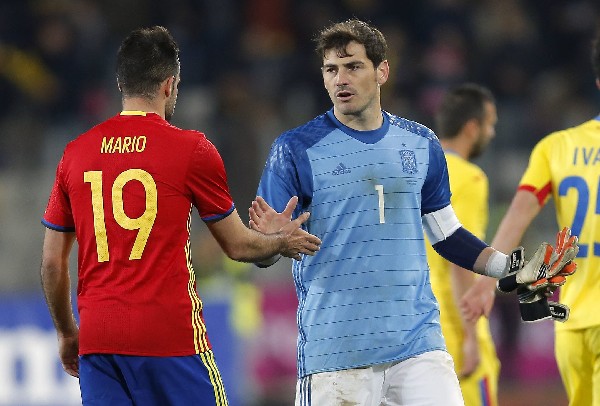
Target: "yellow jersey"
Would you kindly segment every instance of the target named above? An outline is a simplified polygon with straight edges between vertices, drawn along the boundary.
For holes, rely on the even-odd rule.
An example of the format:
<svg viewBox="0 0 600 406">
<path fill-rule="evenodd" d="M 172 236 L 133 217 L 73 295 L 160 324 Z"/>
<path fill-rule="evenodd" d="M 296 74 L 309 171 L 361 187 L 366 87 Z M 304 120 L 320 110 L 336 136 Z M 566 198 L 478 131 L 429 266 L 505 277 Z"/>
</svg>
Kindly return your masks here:
<svg viewBox="0 0 600 406">
<path fill-rule="evenodd" d="M 558 227 L 570 226 L 573 235 L 578 235 L 580 249 L 576 262 L 578 267 L 576 274 L 568 278 L 567 283 L 560 288 L 560 302 L 570 307 L 570 317 L 566 323 L 556 323 L 556 329 L 578 329 L 600 325 L 600 312 L 594 311 L 597 307 L 597 299 L 600 295 L 600 278 L 594 273 L 600 271 L 600 196 L 599 192 L 600 174 L 600 116 L 578 126 L 552 133 L 541 140 L 534 148 L 531 154 L 528 166 L 519 184 L 519 189 L 528 190 L 535 194 L 541 207 L 552 197 L 555 204 Z"/>
<path fill-rule="evenodd" d="M 461 224 L 480 239 L 484 239 L 488 221 L 488 179 L 484 172 L 476 165 L 447 150 L 446 155 L 451 191 L 451 204 Z M 440 256 L 429 244 L 426 244 L 432 289 L 439 303 L 440 309 L 440 321 L 448 352 L 452 355 L 457 373 L 462 369 L 462 345 L 464 336 L 460 312 L 454 297 L 451 278 L 451 263 Z M 476 329 L 480 352 L 480 365 L 470 378 L 459 380 L 466 405 L 497 405 L 497 383 L 499 375 L 500 364 L 496 354 L 488 319 L 481 317 L 477 323 Z M 477 274 L 464 270 L 472 274 L 473 278 L 479 277 Z"/>
</svg>

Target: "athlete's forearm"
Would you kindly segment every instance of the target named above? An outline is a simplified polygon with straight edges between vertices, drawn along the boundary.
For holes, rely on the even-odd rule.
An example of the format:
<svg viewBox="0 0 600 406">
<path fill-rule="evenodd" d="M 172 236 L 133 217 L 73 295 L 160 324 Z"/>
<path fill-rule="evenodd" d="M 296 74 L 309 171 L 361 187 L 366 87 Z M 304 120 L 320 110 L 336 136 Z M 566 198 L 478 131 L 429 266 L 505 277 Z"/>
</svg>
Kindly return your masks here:
<svg viewBox="0 0 600 406">
<path fill-rule="evenodd" d="M 501 252 L 507 253 L 519 245 L 524 234 L 534 218 L 537 216 L 541 209 L 539 202 L 534 194 L 525 190 L 519 190 L 515 195 L 506 214 L 503 218 L 496 233 L 491 245 Z"/>
<path fill-rule="evenodd" d="M 69 255 L 75 239 L 75 234 L 71 232 L 58 232 L 53 230 L 47 229 L 45 234 L 42 254 L 41 275 L 41 282 L 49 311 L 58 334 L 65 336 L 69 336 L 77 333 L 77 326 L 73 312 L 71 301 L 69 267 Z"/>
<path fill-rule="evenodd" d="M 226 254 L 232 259 L 242 262 L 261 262 L 280 254 L 284 256 L 300 260 L 300 254 L 314 255 L 318 250 L 321 243 L 319 239 L 299 227 L 308 219 L 310 213 L 304 213 L 281 228 L 277 233 L 265 234 L 247 227 L 242 223 L 235 209 L 229 216 L 219 221 L 208 224 L 210 230 Z"/>
<path fill-rule="evenodd" d="M 250 229 L 243 224 L 236 209 L 229 216 L 219 221 L 207 224 L 211 232 L 227 256 L 234 260 L 242 262 L 257 262 L 265 260 L 275 255 L 281 250 L 283 243 L 281 236 L 273 234 L 266 235 L 254 230 Z"/>
<path fill-rule="evenodd" d="M 69 336 L 77 333 L 77 326 L 73 312 L 70 295 L 70 280 L 68 267 L 56 267 L 47 265 L 43 263 L 41 269 L 41 278 L 42 286 L 50 314 L 58 334 L 64 336 Z"/>
</svg>

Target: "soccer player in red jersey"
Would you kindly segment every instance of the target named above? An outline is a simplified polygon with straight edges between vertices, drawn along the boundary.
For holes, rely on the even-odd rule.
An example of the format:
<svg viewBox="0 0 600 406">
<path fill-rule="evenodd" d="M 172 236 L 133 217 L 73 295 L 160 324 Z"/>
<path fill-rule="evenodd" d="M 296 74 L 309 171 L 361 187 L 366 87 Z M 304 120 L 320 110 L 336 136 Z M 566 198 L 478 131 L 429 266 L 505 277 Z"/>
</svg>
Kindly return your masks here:
<svg viewBox="0 0 600 406">
<path fill-rule="evenodd" d="M 303 254 L 313 255 L 319 248 L 320 240 L 299 227 L 309 216 L 305 213 L 272 234 L 262 234 L 247 227 L 240 219 L 229 192 L 223 161 L 213 144 L 200 132 L 180 129 L 168 123 L 174 112 L 180 78 L 179 47 L 164 27 L 156 27 L 134 30 L 122 43 L 117 54 L 117 82 L 122 95 L 123 111 L 86 132 L 68 144 L 57 168 L 55 181 L 42 222 L 46 227 L 42 258 L 41 279 L 48 306 L 57 331 L 61 361 L 66 372 L 79 378 L 83 404 L 202 405 L 227 405 L 227 399 L 211 348 L 202 314 L 202 302 L 197 294 L 190 252 L 190 225 L 194 207 L 227 255 L 238 261 L 257 262 L 279 254 L 297 259 Z M 78 274 L 77 301 L 80 323 L 77 327 L 70 300 L 69 255 L 76 239 L 78 243 Z M 279 215 L 290 219 L 297 199 L 292 197 L 287 208 Z"/>
</svg>

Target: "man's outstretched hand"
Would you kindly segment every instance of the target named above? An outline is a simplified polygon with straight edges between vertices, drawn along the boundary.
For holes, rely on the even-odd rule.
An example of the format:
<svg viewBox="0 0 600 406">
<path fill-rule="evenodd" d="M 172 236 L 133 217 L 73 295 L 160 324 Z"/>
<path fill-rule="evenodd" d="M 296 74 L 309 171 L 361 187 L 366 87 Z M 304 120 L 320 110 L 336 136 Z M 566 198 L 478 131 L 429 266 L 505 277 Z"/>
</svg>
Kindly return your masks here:
<svg viewBox="0 0 600 406">
<path fill-rule="evenodd" d="M 284 210 L 280 213 L 275 210 L 261 197 L 257 196 L 249 209 L 250 220 L 249 223 L 250 228 L 265 234 L 281 234 L 284 244 L 281 250 L 281 255 L 301 261 L 301 254 L 314 255 L 318 252 L 322 241 L 317 237 L 302 229 L 301 225 L 305 223 L 311 215 L 307 211 L 299 215 L 296 219 L 292 220 L 292 215 L 296 207 L 298 200 L 297 196 L 293 196 L 288 202 Z"/>
</svg>

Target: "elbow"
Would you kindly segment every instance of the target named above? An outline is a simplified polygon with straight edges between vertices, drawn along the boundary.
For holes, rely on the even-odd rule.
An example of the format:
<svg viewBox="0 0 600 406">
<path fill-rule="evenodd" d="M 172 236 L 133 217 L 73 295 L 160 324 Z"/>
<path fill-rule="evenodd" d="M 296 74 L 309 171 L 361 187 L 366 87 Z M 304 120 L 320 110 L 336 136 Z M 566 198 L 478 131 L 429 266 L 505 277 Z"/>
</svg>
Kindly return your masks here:
<svg viewBox="0 0 600 406">
<path fill-rule="evenodd" d="M 229 245 L 222 247 L 223 251 L 227 257 L 235 261 L 242 262 L 251 262 L 251 258 L 249 258 L 247 251 L 241 244 L 229 244 Z"/>
<path fill-rule="evenodd" d="M 55 258 L 43 257 L 41 263 L 40 272 L 42 279 L 58 277 L 64 272 L 68 273 L 68 261 L 64 261 L 60 259 Z"/>
</svg>

